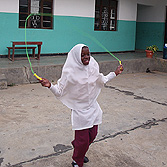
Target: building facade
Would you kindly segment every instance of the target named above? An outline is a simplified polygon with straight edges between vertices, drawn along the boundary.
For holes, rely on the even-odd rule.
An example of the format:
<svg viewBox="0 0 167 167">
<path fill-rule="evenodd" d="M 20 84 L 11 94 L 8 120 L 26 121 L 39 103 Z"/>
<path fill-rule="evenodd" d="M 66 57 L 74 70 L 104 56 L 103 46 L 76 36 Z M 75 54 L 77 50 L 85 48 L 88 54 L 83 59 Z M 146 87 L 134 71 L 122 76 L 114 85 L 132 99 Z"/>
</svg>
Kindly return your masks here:
<svg viewBox="0 0 167 167">
<path fill-rule="evenodd" d="M 166 11 L 167 1 L 163 0 L 117 0 L 115 4 L 114 0 L 103 0 L 103 2 L 99 0 L 33 0 L 0 0 L 0 18 L 1 22 L 0 27 L 1 32 L 0 37 L 0 55 L 7 55 L 8 51 L 6 47 L 11 46 L 11 41 L 25 41 L 24 15 L 27 10 L 27 13 L 40 12 L 39 7 L 40 6 L 43 12 L 47 13 L 47 9 L 52 15 L 52 17 L 45 15 L 39 17 L 35 16 L 27 23 L 26 36 L 27 41 L 41 41 L 43 42 L 41 54 L 46 54 L 67 53 L 76 43 L 83 43 L 89 46 L 91 52 L 105 52 L 104 47 L 111 52 L 124 51 L 133 51 L 137 49 L 144 49 L 149 45 L 157 45 L 162 52 L 166 38 L 165 28 L 166 22 Z M 31 9 L 28 8 L 24 9 L 24 3 L 28 2 L 31 2 Z M 43 24 L 39 27 L 37 26 L 39 19 Z M 99 5 L 105 1 L 106 5 Z M 108 8 L 113 5 L 117 5 L 115 7 Z M 51 11 L 49 8 L 51 3 Z M 101 17 L 98 17 L 99 13 Z"/>
</svg>

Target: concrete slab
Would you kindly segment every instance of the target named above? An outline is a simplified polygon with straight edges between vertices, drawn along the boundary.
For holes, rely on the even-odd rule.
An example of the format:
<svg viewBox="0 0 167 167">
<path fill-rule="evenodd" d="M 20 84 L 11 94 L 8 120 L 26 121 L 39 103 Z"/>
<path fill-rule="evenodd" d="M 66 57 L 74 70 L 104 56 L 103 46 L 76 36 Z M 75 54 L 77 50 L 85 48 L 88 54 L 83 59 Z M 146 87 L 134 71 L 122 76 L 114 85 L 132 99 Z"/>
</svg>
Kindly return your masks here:
<svg viewBox="0 0 167 167">
<path fill-rule="evenodd" d="M 145 72 L 148 69 L 152 71 L 157 70 L 155 71 L 167 72 L 167 60 L 161 58 L 163 57 L 162 52 L 158 52 L 156 57 L 152 59 L 148 58 L 146 58 L 145 52 L 139 51 L 141 52 L 135 52 L 115 53 L 114 55 L 119 58 L 124 66 L 124 74 L 127 73 Z M 17 59 L 13 62 L 10 61 L 6 58 L 0 58 L 0 73 L 2 73 L 6 75 L 8 85 L 15 85 L 31 83 L 35 83 L 38 81 L 37 80 L 33 75 L 29 66 L 28 60 L 24 59 L 23 60 Z M 39 76 L 53 80 L 55 81 L 60 78 L 63 65 L 66 59 L 66 55 L 62 56 L 41 56 L 41 60 L 36 60 L 32 59 L 31 61 L 34 72 L 38 74 Z M 114 71 L 115 69 L 119 64 L 117 60 L 113 58 L 110 54 L 106 53 L 108 54 L 92 54 L 92 55 L 98 62 L 100 66 L 100 71 L 105 74 L 109 73 L 110 71 Z"/>
<path fill-rule="evenodd" d="M 7 89 L 7 80 L 5 76 L 5 74 L 0 74 L 0 90 L 3 89 Z"/>
<path fill-rule="evenodd" d="M 167 145 L 166 134 L 167 130 L 166 125 L 167 127 L 167 121 L 166 120 L 162 121 L 159 121 L 147 128 L 147 126 L 138 128 L 118 135 L 114 137 L 113 135 L 109 137 L 104 140 L 98 141 L 92 144 L 87 154 L 90 161 L 86 164 L 84 164 L 84 167 L 114 167 L 163 167 L 167 166 L 167 162 L 166 158 L 167 152 L 166 143 Z M 56 166 L 63 167 L 72 167 L 69 163 L 70 157 L 71 159 L 72 150 L 68 151 L 59 155 L 55 155 L 47 157 L 44 157 L 35 161 L 26 163 L 21 166 L 25 167 L 58 167 Z"/>
<path fill-rule="evenodd" d="M 95 142 L 92 145 L 87 155 L 91 159 L 89 163 L 84 165 L 84 167 L 96 166 L 113 167 L 163 167 L 167 166 L 167 139 L 167 130 L 166 126 L 167 120 L 167 101 L 166 97 L 167 89 L 167 73 L 154 71 L 149 73 L 122 74 L 115 78 L 104 87 L 98 99 L 100 105 L 103 111 L 103 122 L 100 126 L 98 135 Z M 71 167 L 72 148 L 71 143 L 73 139 L 73 131 L 71 130 L 70 111 L 62 103 L 55 99 L 51 92 L 47 88 L 43 88 L 40 84 L 26 84 L 24 85 L 14 86 L 0 92 L 0 167 L 7 167 Z"/>
</svg>

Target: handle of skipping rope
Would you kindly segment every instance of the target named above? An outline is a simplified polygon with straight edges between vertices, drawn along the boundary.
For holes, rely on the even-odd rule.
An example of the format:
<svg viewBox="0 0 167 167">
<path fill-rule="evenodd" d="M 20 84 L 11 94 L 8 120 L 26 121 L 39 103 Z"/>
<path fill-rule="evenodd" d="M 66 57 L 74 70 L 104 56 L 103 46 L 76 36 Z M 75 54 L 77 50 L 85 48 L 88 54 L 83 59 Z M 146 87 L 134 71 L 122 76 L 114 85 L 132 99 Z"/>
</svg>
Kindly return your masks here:
<svg viewBox="0 0 167 167">
<path fill-rule="evenodd" d="M 122 65 L 121 61 L 119 61 L 119 64 Z M 120 66 L 120 70 L 123 70 L 122 66 L 121 68 Z"/>
<path fill-rule="evenodd" d="M 40 78 L 35 72 L 34 75 L 37 79 L 42 80 L 41 76 Z"/>
</svg>

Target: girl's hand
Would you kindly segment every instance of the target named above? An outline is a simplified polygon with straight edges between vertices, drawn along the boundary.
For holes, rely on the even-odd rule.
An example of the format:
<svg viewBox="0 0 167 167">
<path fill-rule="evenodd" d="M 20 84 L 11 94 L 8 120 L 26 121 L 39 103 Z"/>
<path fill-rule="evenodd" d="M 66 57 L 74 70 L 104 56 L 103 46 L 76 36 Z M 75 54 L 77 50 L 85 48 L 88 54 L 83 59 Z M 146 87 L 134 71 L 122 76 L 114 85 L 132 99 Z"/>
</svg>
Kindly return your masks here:
<svg viewBox="0 0 167 167">
<path fill-rule="evenodd" d="M 116 76 L 119 74 L 121 74 L 123 70 L 123 65 L 119 65 L 115 71 Z"/>
<path fill-rule="evenodd" d="M 50 88 L 51 86 L 51 84 L 49 80 L 44 78 L 41 78 L 43 79 L 38 81 L 40 82 L 42 86 Z"/>
</svg>

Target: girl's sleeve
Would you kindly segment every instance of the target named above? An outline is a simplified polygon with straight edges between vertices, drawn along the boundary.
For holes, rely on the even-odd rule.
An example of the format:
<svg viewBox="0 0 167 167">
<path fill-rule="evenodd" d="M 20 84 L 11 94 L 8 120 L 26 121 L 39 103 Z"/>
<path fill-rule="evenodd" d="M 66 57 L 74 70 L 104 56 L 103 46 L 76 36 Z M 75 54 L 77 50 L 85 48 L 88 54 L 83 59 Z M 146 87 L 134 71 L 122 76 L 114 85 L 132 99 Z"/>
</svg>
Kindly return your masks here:
<svg viewBox="0 0 167 167">
<path fill-rule="evenodd" d="M 106 83 L 110 81 L 114 78 L 116 77 L 116 76 L 115 72 L 110 72 L 108 75 L 104 76 L 105 80 L 104 84 L 105 83 Z"/>
<path fill-rule="evenodd" d="M 51 82 L 51 87 L 49 88 L 53 94 L 57 97 L 60 97 L 62 94 L 63 87 L 57 84 L 53 85 Z"/>
<path fill-rule="evenodd" d="M 115 72 L 110 72 L 108 75 L 104 76 L 101 72 L 100 76 L 101 75 L 100 79 L 101 77 L 101 82 L 104 84 L 110 81 L 114 78 L 116 77 L 116 76 Z"/>
</svg>

